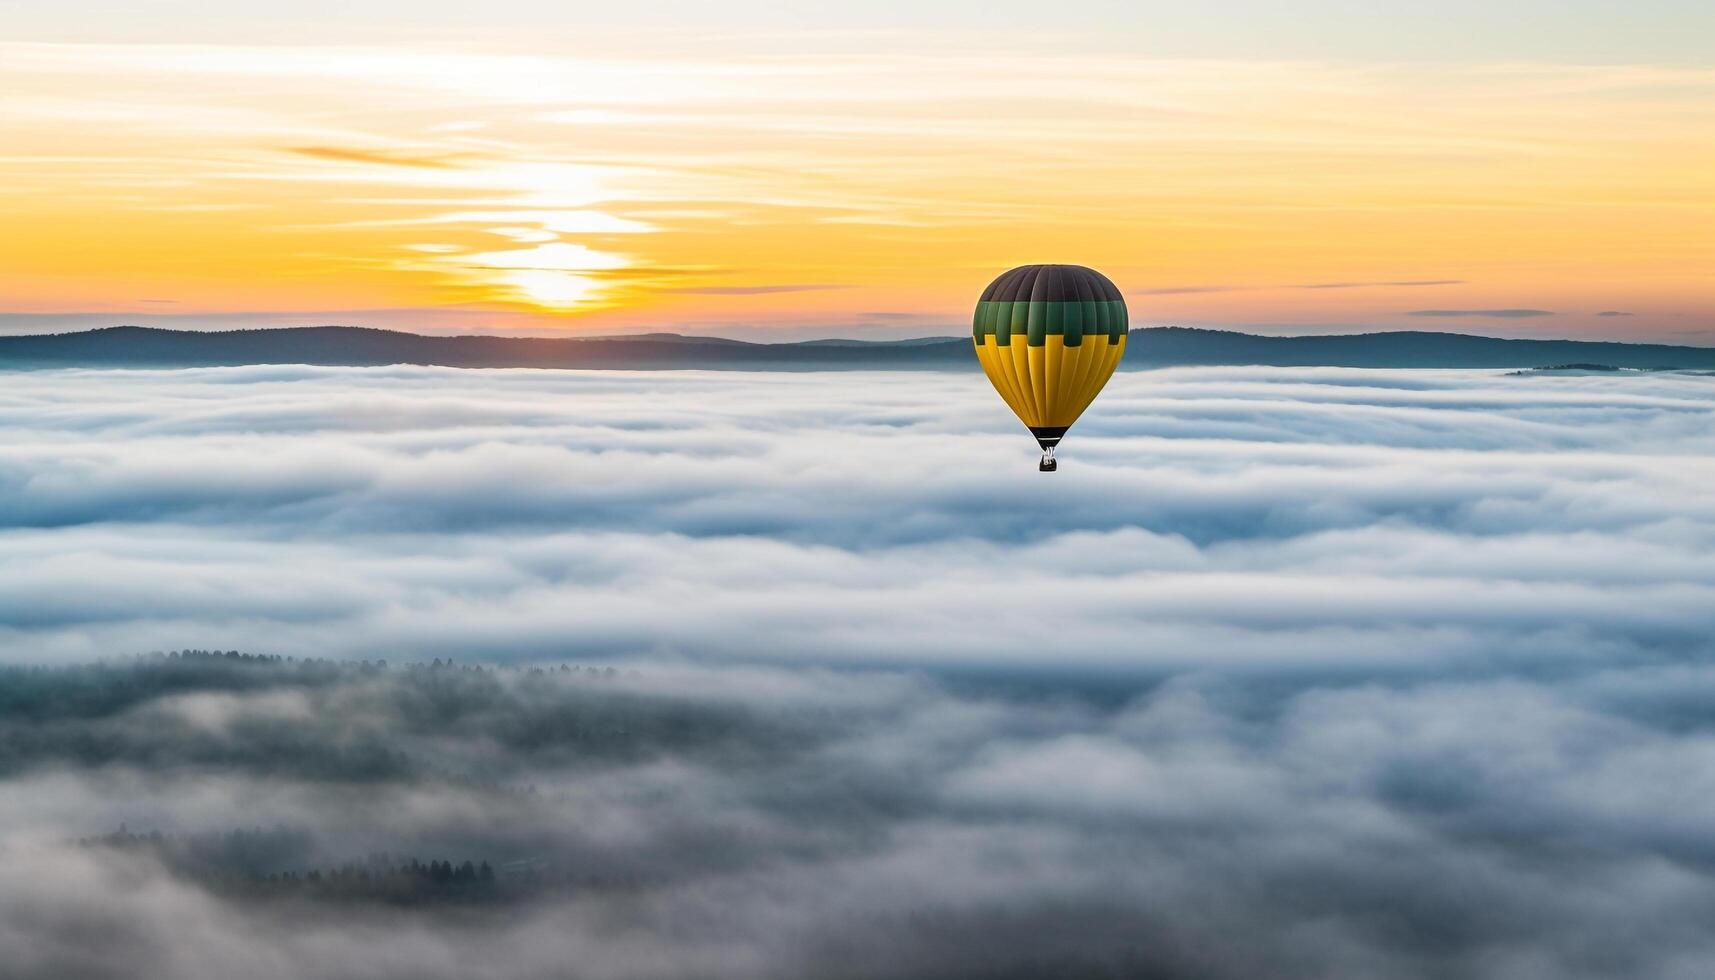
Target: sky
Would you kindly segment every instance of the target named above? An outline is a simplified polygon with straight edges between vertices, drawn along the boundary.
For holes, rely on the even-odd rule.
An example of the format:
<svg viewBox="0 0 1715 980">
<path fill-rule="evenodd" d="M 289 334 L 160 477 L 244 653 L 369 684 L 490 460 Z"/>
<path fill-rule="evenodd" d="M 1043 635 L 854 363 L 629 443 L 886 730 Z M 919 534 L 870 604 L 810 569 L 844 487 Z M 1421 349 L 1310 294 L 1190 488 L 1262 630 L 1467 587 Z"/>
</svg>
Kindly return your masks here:
<svg viewBox="0 0 1715 980">
<path fill-rule="evenodd" d="M 1715 403 L 1702 373 L 1561 374 L 1238 367 L 1121 372 L 1064 443 L 1055 475 L 977 373 L 604 372 L 274 366 L 152 371 L 14 371 L 0 392 L 0 786 L 0 937 L 10 976 L 527 978 L 577 967 L 597 978 L 1108 977 L 1690 978 L 1711 974 L 1715 727 Z M 263 870 L 330 869 L 375 853 L 540 864 L 562 883 L 495 911 L 358 901 L 256 900 L 174 863 L 173 848 L 250 827 L 279 835 Z M 349 666 L 168 670 L 130 655 L 186 648 L 339 659 Z M 120 828 L 169 835 L 160 849 L 78 845 Z M 467 673 L 477 665 L 551 666 L 550 675 Z"/>
<path fill-rule="evenodd" d="M 1698 343 L 1715 342 L 1715 59 L 1707 45 L 1715 19 L 1706 3 L 1240 3 L 1207 8 L 1167 3 L 557 3 L 51 4 L 10 0 L 0 55 L 0 331 L 32 332 L 126 323 L 200 327 L 350 323 L 437 332 L 602 333 L 665 330 L 756 338 L 956 334 L 975 297 L 998 272 L 1029 261 L 1077 262 L 1104 270 L 1126 291 L 1134 326 L 1173 324 L 1293 333 L 1405 328 Z"/>
</svg>

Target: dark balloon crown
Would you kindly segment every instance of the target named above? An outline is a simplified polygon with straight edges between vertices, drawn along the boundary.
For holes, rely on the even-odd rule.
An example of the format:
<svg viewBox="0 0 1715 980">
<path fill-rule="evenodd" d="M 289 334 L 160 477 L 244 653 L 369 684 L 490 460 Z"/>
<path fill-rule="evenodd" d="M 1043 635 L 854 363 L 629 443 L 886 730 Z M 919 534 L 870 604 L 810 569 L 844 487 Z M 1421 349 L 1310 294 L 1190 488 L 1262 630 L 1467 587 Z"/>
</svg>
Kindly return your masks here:
<svg viewBox="0 0 1715 980">
<path fill-rule="evenodd" d="M 1079 265 L 1040 264 L 1017 267 L 996 278 L 981 295 L 980 302 L 1087 302 L 1120 301 L 1124 298 L 1112 281 L 1097 271 Z"/>
</svg>

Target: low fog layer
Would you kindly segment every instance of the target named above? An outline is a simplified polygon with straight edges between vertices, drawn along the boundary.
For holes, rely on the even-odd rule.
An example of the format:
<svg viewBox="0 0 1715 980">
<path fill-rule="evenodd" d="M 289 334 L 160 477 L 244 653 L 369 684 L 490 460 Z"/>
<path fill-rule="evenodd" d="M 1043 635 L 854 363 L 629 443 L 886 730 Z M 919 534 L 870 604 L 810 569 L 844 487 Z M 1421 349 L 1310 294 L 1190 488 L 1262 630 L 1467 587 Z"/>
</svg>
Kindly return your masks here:
<svg viewBox="0 0 1715 980">
<path fill-rule="evenodd" d="M 1065 443 L 1060 474 L 1037 474 L 1033 443 L 979 376 L 658 374 L 392 369 L 257 368 L 156 372 L 46 372 L 9 375 L 0 391 L 0 601 L 6 603 L 0 657 L 53 663 L 188 646 L 299 656 L 525 661 L 637 656 L 919 667 L 1124 670 L 1349 668 L 1366 672 L 1560 664 L 1584 651 L 1651 657 L 1703 649 L 1714 601 L 1715 379 L 1682 375 L 1558 378 L 1482 373 L 1251 369 L 1178 370 L 1120 375 Z"/>
<path fill-rule="evenodd" d="M 1059 474 L 1036 474 L 1032 444 L 978 377 L 635 374 L 271 368 L 14 374 L 0 390 L 0 654 L 0 750 L 0 945 L 17 977 L 1045 977 L 1703 977 L 1715 968 L 1715 668 L 1715 379 L 1695 376 L 1504 377 L 1497 372 L 1203 369 L 1121 375 L 1066 442 Z M 192 646 L 264 656 L 134 657 Z"/>
</svg>

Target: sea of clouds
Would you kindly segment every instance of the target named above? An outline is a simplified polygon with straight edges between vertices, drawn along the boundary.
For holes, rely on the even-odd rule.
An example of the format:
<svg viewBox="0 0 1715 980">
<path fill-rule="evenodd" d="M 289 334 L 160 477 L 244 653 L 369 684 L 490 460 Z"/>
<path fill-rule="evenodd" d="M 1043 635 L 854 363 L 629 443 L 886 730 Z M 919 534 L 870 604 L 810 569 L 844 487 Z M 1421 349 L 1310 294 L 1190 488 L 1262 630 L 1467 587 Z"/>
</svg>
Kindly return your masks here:
<svg viewBox="0 0 1715 980">
<path fill-rule="evenodd" d="M 1034 445 L 979 376 L 941 373 L 660 373 L 260 367 L 171 371 L 46 371 L 0 375 L 0 660 L 59 667 L 185 646 L 391 664 L 310 684 L 288 672 L 89 700 L 44 672 L 40 693 L 0 700 L 0 941 L 17 976 L 334 977 L 1268 976 L 1705 977 L 1715 961 L 1715 377 L 1671 373 L 1512 377 L 1501 372 L 1222 368 L 1121 373 L 1064 444 L 1060 473 L 1037 474 Z M 384 847 L 571 868 L 587 883 L 497 915 L 233 900 L 144 856 L 67 844 L 122 824 L 174 834 L 279 824 L 307 834 L 306 867 Z M 618 676 L 450 673 L 428 692 L 404 661 L 615 666 Z"/>
</svg>

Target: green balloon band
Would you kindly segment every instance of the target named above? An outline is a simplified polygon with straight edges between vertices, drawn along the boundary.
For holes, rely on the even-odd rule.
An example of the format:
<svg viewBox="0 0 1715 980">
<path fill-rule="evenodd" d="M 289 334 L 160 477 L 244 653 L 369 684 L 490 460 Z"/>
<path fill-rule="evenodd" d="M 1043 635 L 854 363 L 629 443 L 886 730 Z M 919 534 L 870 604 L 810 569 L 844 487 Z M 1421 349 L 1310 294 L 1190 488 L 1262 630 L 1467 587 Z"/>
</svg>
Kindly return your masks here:
<svg viewBox="0 0 1715 980">
<path fill-rule="evenodd" d="M 1112 345 L 1129 330 L 1129 323 L 1123 295 L 1110 279 L 1095 270 L 1075 265 L 1032 265 L 1015 268 L 995 279 L 980 297 L 973 321 L 973 337 L 979 344 L 992 335 L 999 346 L 1010 346 L 1013 335 L 1023 335 L 1030 347 L 1044 346 L 1048 336 L 1061 336 L 1068 347 L 1080 346 L 1085 337 L 1103 337 Z"/>
</svg>

